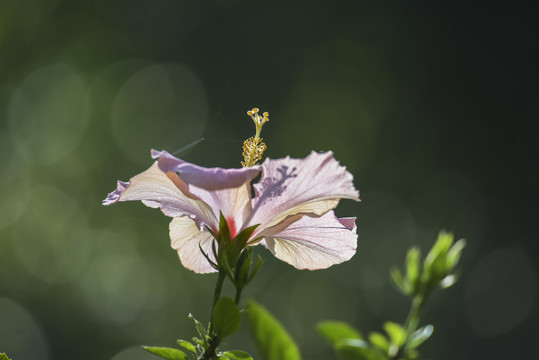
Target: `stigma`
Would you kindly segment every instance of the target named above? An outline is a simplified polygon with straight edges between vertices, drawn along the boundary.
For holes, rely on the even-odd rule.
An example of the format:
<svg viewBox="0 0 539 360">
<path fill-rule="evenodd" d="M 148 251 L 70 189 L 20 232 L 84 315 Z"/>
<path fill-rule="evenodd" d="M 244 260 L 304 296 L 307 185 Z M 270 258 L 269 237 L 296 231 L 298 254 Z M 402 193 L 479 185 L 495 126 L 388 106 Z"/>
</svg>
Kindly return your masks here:
<svg viewBox="0 0 539 360">
<path fill-rule="evenodd" d="M 244 159 L 241 163 L 243 167 L 248 167 L 256 165 L 258 161 L 262 160 L 262 156 L 267 147 L 260 137 L 260 133 L 263 125 L 269 121 L 269 112 L 264 112 L 260 117 L 258 108 L 254 108 L 246 113 L 252 118 L 252 119 L 256 127 L 256 132 L 254 136 L 244 141 L 243 146 L 243 154 Z"/>
</svg>

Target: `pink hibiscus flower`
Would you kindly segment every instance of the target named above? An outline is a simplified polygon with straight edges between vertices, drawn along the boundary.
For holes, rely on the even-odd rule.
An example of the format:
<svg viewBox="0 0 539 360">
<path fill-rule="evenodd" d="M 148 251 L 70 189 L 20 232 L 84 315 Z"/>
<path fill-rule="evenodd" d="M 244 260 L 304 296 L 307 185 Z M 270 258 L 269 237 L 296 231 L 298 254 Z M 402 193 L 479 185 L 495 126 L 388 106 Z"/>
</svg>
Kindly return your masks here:
<svg viewBox="0 0 539 360">
<path fill-rule="evenodd" d="M 213 235 L 219 233 L 219 221 L 221 213 L 228 224 L 231 240 L 243 230 L 254 225 L 258 225 L 246 245 L 262 244 L 278 258 L 300 269 L 322 269 L 349 260 L 355 253 L 357 245 L 355 218 L 337 218 L 332 210 L 336 207 L 341 198 L 359 201 L 359 193 L 352 184 L 353 176 L 334 159 L 332 152 L 319 153 L 313 152 L 304 159 L 285 158 L 279 159 L 266 159 L 263 164 L 239 169 L 204 168 L 179 159 L 166 152 L 152 150 L 152 158 L 158 159 L 149 169 L 135 176 L 128 183 L 119 181 L 117 188 L 102 202 L 105 206 L 121 201 L 141 200 L 146 206 L 161 209 L 164 214 L 173 218 L 170 224 L 171 245 L 177 252 L 183 266 L 197 273 L 207 273 L 216 271 L 202 252 L 206 253 L 211 260 L 216 261 L 212 251 Z M 262 171 L 260 181 L 254 186 L 254 198 L 252 194 L 251 181 Z"/>
</svg>

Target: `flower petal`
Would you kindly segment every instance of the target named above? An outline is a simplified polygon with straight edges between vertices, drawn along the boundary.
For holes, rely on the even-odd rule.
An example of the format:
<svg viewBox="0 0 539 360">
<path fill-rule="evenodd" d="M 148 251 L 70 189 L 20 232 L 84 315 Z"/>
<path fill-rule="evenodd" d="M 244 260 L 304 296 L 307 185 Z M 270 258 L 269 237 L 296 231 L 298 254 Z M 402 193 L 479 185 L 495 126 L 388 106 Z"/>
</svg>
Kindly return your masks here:
<svg viewBox="0 0 539 360">
<path fill-rule="evenodd" d="M 165 151 L 160 151 L 152 150 L 152 158 L 158 159 L 161 170 L 165 173 L 169 171 L 176 172 L 185 183 L 192 185 L 208 190 L 216 190 L 230 188 L 235 188 L 241 186 L 255 177 L 260 173 L 261 166 L 255 166 L 246 168 L 230 169 L 226 169 L 217 167 L 209 168 L 202 167 L 182 160 L 175 157 Z"/>
<path fill-rule="evenodd" d="M 233 237 L 240 231 L 251 212 L 251 190 L 249 181 L 260 173 L 261 166 L 239 169 L 205 168 L 189 163 L 177 158 L 164 151 L 158 152 L 152 149 L 152 157 L 159 158 L 159 167 L 171 178 L 177 177 L 185 182 L 187 186 L 181 190 L 185 193 L 189 193 L 205 202 L 213 209 L 214 215 L 218 220 L 221 212 L 226 219 Z"/>
<path fill-rule="evenodd" d="M 320 217 L 314 217 L 304 216 L 299 220 L 293 223 L 285 229 L 265 239 L 265 245 L 277 258 L 290 264 L 299 269 L 307 269 L 312 270 L 323 269 L 348 260 L 355 254 L 357 245 L 357 236 L 355 224 L 355 218 L 348 218 L 338 219 L 331 211 Z"/>
<path fill-rule="evenodd" d="M 189 190 L 202 200 L 212 208 L 216 217 L 219 218 L 221 212 L 225 218 L 229 227 L 231 238 L 234 238 L 241 230 L 245 222 L 251 213 L 251 192 L 250 185 L 247 183 L 236 188 L 208 191 L 194 186 L 190 186 Z"/>
<path fill-rule="evenodd" d="M 193 220 L 185 216 L 178 218 L 174 218 L 169 225 L 169 230 L 171 241 L 171 247 L 177 251 L 181 262 L 184 267 L 197 273 L 209 273 L 217 271 L 211 265 L 201 251 L 201 249 L 206 253 L 211 260 L 215 262 L 215 258 L 213 254 L 212 247 L 213 236 L 207 231 L 200 231 Z"/>
<path fill-rule="evenodd" d="M 179 189 L 187 187 L 179 178 L 173 176 L 169 177 L 159 169 L 156 161 L 149 169 L 133 177 L 128 183 L 122 182 L 118 182 L 117 189 L 109 194 L 107 198 L 103 201 L 103 205 L 110 205 L 120 201 L 127 201 L 140 200 L 147 206 L 155 208 L 160 208 L 165 215 L 172 217 L 177 217 L 187 215 L 195 218 L 199 223 L 203 223 L 214 228 L 218 228 L 218 221 L 209 205 L 190 194 L 186 194 Z"/>
<path fill-rule="evenodd" d="M 130 184 L 129 182 L 117 181 L 117 189 L 112 192 L 108 194 L 107 198 L 101 203 L 106 206 L 111 205 L 119 201 L 121 195 L 127 188 Z"/>
<path fill-rule="evenodd" d="M 260 224 L 257 233 L 261 232 L 266 228 L 276 225 L 289 216 L 297 214 L 310 214 L 320 216 L 337 206 L 340 199 L 346 198 L 359 201 L 359 193 L 353 185 L 353 176 L 333 158 L 333 152 L 319 153 L 313 151 L 304 159 L 295 159 L 288 157 L 276 160 L 268 159 L 262 164 L 262 176 L 260 181 L 254 186 L 256 195 L 252 202 L 253 214 L 248 225 Z"/>
</svg>

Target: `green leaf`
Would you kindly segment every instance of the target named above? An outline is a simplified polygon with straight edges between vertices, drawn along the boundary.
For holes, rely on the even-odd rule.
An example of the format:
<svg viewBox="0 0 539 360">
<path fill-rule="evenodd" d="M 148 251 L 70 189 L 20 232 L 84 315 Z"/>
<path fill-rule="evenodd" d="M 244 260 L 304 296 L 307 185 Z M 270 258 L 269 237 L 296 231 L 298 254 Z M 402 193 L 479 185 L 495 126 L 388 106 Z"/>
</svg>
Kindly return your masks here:
<svg viewBox="0 0 539 360">
<path fill-rule="evenodd" d="M 204 225 L 205 229 L 211 234 L 214 239 L 217 239 L 217 237 L 213 230 L 208 226 L 206 225 Z"/>
<path fill-rule="evenodd" d="M 232 240 L 228 242 L 226 249 L 226 255 L 230 263 L 232 268 L 236 267 L 236 264 L 240 257 L 240 255 L 244 249 L 249 238 L 258 226 L 258 224 L 244 229 L 238 234 Z"/>
<path fill-rule="evenodd" d="M 393 266 L 390 272 L 390 275 L 393 282 L 397 287 L 403 294 L 408 295 L 412 292 L 410 290 L 406 285 L 408 284 L 405 284 L 402 274 L 399 268 Z"/>
<path fill-rule="evenodd" d="M 236 285 L 244 286 L 246 282 L 245 281 L 247 278 L 249 270 L 253 262 L 253 247 L 248 247 L 241 252 L 240 257 L 236 266 L 235 271 L 234 278 Z"/>
<path fill-rule="evenodd" d="M 461 254 L 466 245 L 466 243 L 465 239 L 460 239 L 452 246 L 448 252 L 446 262 L 446 266 L 448 270 L 449 271 L 450 271 L 455 268 L 458 263 L 460 259 Z"/>
<path fill-rule="evenodd" d="M 370 354 L 372 350 L 368 348 L 361 348 L 351 347 L 347 345 L 338 345 L 336 349 L 337 356 L 341 360 L 370 360 L 371 356 Z"/>
<path fill-rule="evenodd" d="M 230 241 L 230 232 L 227 221 L 226 220 L 221 211 L 220 213 L 219 234 L 218 239 L 219 243 L 224 242 L 229 243 Z"/>
<path fill-rule="evenodd" d="M 235 351 L 227 351 L 222 354 L 219 358 L 223 357 L 224 360 L 253 360 L 253 358 L 247 353 L 243 351 L 237 350 L 233 350 Z"/>
<path fill-rule="evenodd" d="M 377 332 L 371 332 L 369 335 L 369 341 L 376 347 L 381 350 L 385 353 L 388 353 L 390 344 L 389 343 L 388 339 L 382 334 Z"/>
<path fill-rule="evenodd" d="M 429 286 L 433 286 L 447 276 L 448 270 L 446 266 L 447 262 L 447 254 L 453 243 L 453 234 L 441 231 L 438 236 L 437 240 L 427 255 L 424 262 L 423 283 Z"/>
<path fill-rule="evenodd" d="M 429 338 L 432 334 L 434 329 L 432 325 L 428 325 L 426 326 L 421 328 L 415 331 L 412 335 L 408 346 L 413 349 L 414 348 L 416 348 Z"/>
<path fill-rule="evenodd" d="M 162 347 L 157 347 L 143 346 L 144 349 L 153 354 L 161 357 L 162 358 L 169 360 L 185 360 L 187 359 L 187 355 L 182 351 L 174 348 Z"/>
<path fill-rule="evenodd" d="M 387 356 L 386 356 L 381 352 L 377 349 L 369 346 L 365 341 L 358 339 L 347 339 L 337 343 L 335 348 L 338 356 L 340 360 L 387 360 Z"/>
<path fill-rule="evenodd" d="M 231 279 L 234 279 L 232 268 L 229 261 L 228 252 L 226 251 L 220 251 L 218 255 L 217 260 L 219 267 L 221 271 L 224 271 L 225 275 Z M 224 245 L 219 248 L 225 248 L 225 246 Z"/>
<path fill-rule="evenodd" d="M 4 353 L 0 353 L 0 360 L 12 360 L 10 359 L 9 359 L 7 355 Z"/>
<path fill-rule="evenodd" d="M 325 321 L 318 323 L 317 328 L 318 333 L 327 340 L 330 344 L 334 345 L 338 342 L 345 339 L 362 339 L 361 334 L 355 329 L 348 324 L 344 322 L 338 321 Z"/>
<path fill-rule="evenodd" d="M 233 300 L 229 297 L 222 297 L 217 303 L 213 311 L 213 322 L 214 328 L 219 338 L 223 338 L 232 334 L 239 330 L 241 323 L 241 316 L 237 307 Z"/>
<path fill-rule="evenodd" d="M 419 248 L 414 246 L 408 250 L 406 258 L 406 278 L 412 293 L 413 294 L 417 293 L 418 289 L 419 281 L 420 270 L 421 252 Z"/>
<path fill-rule="evenodd" d="M 199 249 L 203 255 L 210 264 L 214 269 L 219 270 L 219 268 L 217 264 L 210 258 L 208 254 L 206 254 L 202 247 L 200 243 L 199 244 Z M 212 246 L 214 250 L 215 248 L 214 246 L 215 242 L 215 239 L 212 239 Z M 213 251 L 214 255 L 216 254 L 215 251 L 215 250 Z"/>
<path fill-rule="evenodd" d="M 391 342 L 399 347 L 403 345 L 406 340 L 406 332 L 404 328 L 399 324 L 392 322 L 387 322 L 384 324 L 384 328 L 388 335 Z"/>
<path fill-rule="evenodd" d="M 239 289 L 243 289 L 254 277 L 258 272 L 263 263 L 262 259 L 260 255 L 257 256 L 256 261 L 254 258 L 253 247 L 246 247 L 241 253 L 235 269 L 234 279 L 232 279 L 235 285 Z"/>
<path fill-rule="evenodd" d="M 177 344 L 190 352 L 194 354 L 196 354 L 196 348 L 193 344 L 188 341 L 180 339 L 181 340 L 177 340 Z"/>
<path fill-rule="evenodd" d="M 207 332 L 206 330 L 200 321 L 198 321 L 191 313 L 187 316 L 194 322 L 194 324 L 202 340 L 205 340 L 207 337 Z"/>
<path fill-rule="evenodd" d="M 237 243 L 240 248 L 243 249 L 246 245 L 247 242 L 252 234 L 260 224 L 256 224 L 244 229 L 238 234 L 236 236 L 233 241 Z"/>
<path fill-rule="evenodd" d="M 256 275 L 260 269 L 263 264 L 263 258 L 259 255 L 257 255 L 257 259 L 256 260 L 253 268 L 251 272 L 246 281 L 246 283 L 249 283 Z"/>
<path fill-rule="evenodd" d="M 250 301 L 248 305 L 248 311 L 249 329 L 256 343 L 261 356 L 266 360 L 300 360 L 301 356 L 298 348 L 288 333 L 276 319 L 265 308 L 254 301 Z"/>
<path fill-rule="evenodd" d="M 207 342 L 204 341 L 198 338 L 194 337 L 193 336 L 192 341 L 197 344 L 203 348 L 206 348 L 208 346 Z"/>
</svg>

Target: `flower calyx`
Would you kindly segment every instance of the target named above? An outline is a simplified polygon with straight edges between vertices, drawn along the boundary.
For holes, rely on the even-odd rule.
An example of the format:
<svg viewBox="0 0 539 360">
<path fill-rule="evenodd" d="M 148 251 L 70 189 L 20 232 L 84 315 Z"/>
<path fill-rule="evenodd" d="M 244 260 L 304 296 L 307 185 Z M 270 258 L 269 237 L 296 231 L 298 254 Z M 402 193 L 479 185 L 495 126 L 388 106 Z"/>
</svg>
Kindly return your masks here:
<svg viewBox="0 0 539 360">
<path fill-rule="evenodd" d="M 231 238 L 229 226 L 222 212 L 220 216 L 219 231 L 216 235 L 211 229 L 207 228 L 214 238 L 212 245 L 212 250 L 215 260 L 213 262 L 208 255 L 203 250 L 201 246 L 200 249 L 205 257 L 216 270 L 223 271 L 238 288 L 243 288 L 246 284 L 252 280 L 262 265 L 262 260 L 260 256 L 255 260 L 252 253 L 253 248 L 247 246 L 251 236 L 259 225 L 255 225 L 245 228 L 233 238 Z"/>
</svg>

